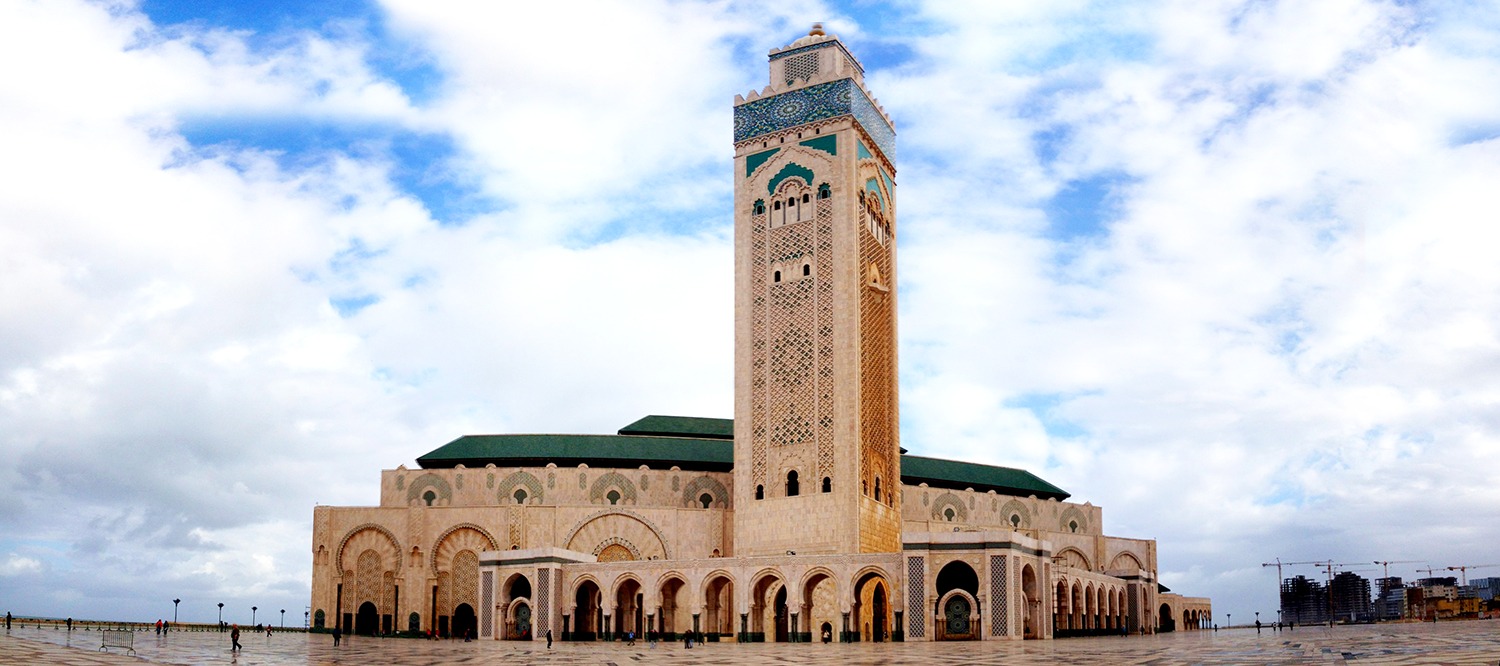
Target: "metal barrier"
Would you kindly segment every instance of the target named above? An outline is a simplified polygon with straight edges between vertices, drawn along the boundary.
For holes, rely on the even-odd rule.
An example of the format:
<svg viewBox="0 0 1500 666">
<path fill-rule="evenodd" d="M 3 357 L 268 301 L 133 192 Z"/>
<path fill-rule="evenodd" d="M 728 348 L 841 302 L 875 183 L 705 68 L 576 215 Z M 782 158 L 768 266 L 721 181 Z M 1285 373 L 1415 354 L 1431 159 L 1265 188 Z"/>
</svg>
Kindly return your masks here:
<svg viewBox="0 0 1500 666">
<path fill-rule="evenodd" d="M 101 630 L 102 644 L 99 650 L 105 652 L 109 648 L 122 648 L 126 650 L 132 655 L 134 654 L 133 644 L 134 632 L 127 630 L 111 630 L 105 629 Z"/>
</svg>

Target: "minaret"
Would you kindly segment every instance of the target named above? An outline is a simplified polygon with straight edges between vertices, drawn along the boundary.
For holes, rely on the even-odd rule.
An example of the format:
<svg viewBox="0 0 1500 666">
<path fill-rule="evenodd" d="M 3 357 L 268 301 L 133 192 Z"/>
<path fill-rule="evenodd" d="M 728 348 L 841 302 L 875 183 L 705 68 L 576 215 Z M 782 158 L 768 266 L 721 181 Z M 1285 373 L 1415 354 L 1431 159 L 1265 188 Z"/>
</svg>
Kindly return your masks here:
<svg viewBox="0 0 1500 666">
<path fill-rule="evenodd" d="M 736 344 L 734 555 L 745 556 L 899 551 L 901 530 L 896 325 L 894 126 L 863 86 L 863 68 L 837 37 L 815 24 L 810 34 L 770 53 L 770 86 L 735 101 L 735 282 Z"/>
</svg>

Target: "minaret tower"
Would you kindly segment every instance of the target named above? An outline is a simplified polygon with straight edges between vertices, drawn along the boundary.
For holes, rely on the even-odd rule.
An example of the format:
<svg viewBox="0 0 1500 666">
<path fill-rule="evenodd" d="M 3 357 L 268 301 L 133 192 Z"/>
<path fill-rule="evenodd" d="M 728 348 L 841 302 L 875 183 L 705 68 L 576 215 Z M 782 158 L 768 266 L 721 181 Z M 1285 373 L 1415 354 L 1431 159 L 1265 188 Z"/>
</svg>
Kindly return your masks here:
<svg viewBox="0 0 1500 666">
<path fill-rule="evenodd" d="M 863 87 L 863 68 L 839 39 L 815 24 L 810 34 L 770 53 L 770 86 L 735 101 L 735 272 L 736 354 L 734 527 L 736 556 L 892 552 L 901 548 L 895 265 L 896 216 L 893 124 Z"/>
</svg>

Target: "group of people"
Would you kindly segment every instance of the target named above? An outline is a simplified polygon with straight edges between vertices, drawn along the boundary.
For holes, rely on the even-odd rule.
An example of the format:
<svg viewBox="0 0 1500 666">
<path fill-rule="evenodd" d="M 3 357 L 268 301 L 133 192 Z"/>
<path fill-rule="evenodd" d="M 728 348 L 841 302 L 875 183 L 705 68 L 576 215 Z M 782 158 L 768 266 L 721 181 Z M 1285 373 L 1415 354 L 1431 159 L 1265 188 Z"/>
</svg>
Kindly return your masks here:
<svg viewBox="0 0 1500 666">
<path fill-rule="evenodd" d="M 155 630 L 157 635 L 160 635 L 170 630 L 170 623 L 161 619 L 158 619 L 155 624 Z"/>
</svg>

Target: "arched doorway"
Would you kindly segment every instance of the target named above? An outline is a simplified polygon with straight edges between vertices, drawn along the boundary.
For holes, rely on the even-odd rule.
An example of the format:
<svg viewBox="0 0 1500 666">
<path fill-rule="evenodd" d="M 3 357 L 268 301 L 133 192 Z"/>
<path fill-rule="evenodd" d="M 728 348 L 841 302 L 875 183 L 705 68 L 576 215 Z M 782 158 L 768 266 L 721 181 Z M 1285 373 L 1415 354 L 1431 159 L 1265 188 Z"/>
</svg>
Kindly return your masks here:
<svg viewBox="0 0 1500 666">
<path fill-rule="evenodd" d="M 533 638 L 530 624 L 531 616 L 530 597 L 532 592 L 530 582 L 523 574 L 514 574 L 506 580 L 502 590 L 502 598 L 509 609 L 504 618 L 502 636 L 509 640 L 529 640 Z M 524 619 L 520 616 L 524 612 Z"/>
<path fill-rule="evenodd" d="M 452 636 L 460 638 L 477 636 L 477 620 L 473 607 L 466 603 L 461 603 L 455 609 L 452 622 Z"/>
<path fill-rule="evenodd" d="M 977 631 L 972 621 L 973 605 L 965 594 L 954 592 L 940 605 L 942 612 L 939 623 L 938 640 L 973 640 L 976 636 Z"/>
<path fill-rule="evenodd" d="M 643 597 L 641 584 L 633 578 L 627 578 L 617 583 L 615 602 L 614 633 L 616 638 L 624 640 L 627 633 L 632 633 L 639 638 L 644 630 L 644 616 L 642 606 Z"/>
<path fill-rule="evenodd" d="M 750 641 L 786 641 L 787 599 L 785 586 L 779 577 L 774 574 L 767 574 L 758 579 L 752 587 L 751 603 L 748 632 Z"/>
<path fill-rule="evenodd" d="M 685 633 L 691 629 L 689 613 L 679 613 L 678 608 L 685 606 L 686 599 L 680 598 L 686 586 L 685 581 L 674 576 L 666 579 L 660 584 L 659 595 L 660 604 L 657 625 L 654 630 L 661 633 L 664 640 L 675 640 L 677 634 Z"/>
<path fill-rule="evenodd" d="M 806 642 L 822 640 L 823 626 L 832 627 L 834 622 L 841 621 L 840 602 L 836 581 L 831 571 L 818 569 L 804 577 L 800 590 L 800 612 L 792 630 L 796 640 Z"/>
<path fill-rule="evenodd" d="M 1039 593 L 1037 576 L 1035 570 L 1030 564 L 1025 564 L 1022 569 L 1021 586 L 1024 599 L 1023 638 L 1028 639 L 1038 639 L 1043 637 L 1041 622 L 1041 599 Z"/>
<path fill-rule="evenodd" d="M 599 587 L 594 581 L 584 580 L 576 590 L 574 599 L 575 605 L 572 619 L 572 640 L 595 640 L 599 638 L 601 618 L 601 592 Z"/>
<path fill-rule="evenodd" d="M 885 577 L 876 571 L 869 571 L 860 576 L 854 586 L 853 616 L 857 625 L 850 630 L 858 633 L 860 641 L 883 642 L 889 639 L 889 628 L 892 620 L 888 600 L 888 587 Z"/>
<path fill-rule="evenodd" d="M 1164 603 L 1159 607 L 1159 621 L 1158 632 L 1164 633 L 1174 631 L 1175 625 L 1170 606 Z"/>
<path fill-rule="evenodd" d="M 979 589 L 978 577 L 972 566 L 962 560 L 954 560 L 945 565 L 939 572 L 935 584 L 940 600 L 935 637 L 939 640 L 976 640 L 979 634 L 978 619 L 974 613 Z"/>
<path fill-rule="evenodd" d="M 362 635 L 374 635 L 378 630 L 378 612 L 374 603 L 368 601 L 361 604 L 358 609 L 355 619 L 355 633 Z"/>
<path fill-rule="evenodd" d="M 733 613 L 734 603 L 733 581 L 726 575 L 720 574 L 711 577 L 704 587 L 704 625 L 700 628 L 696 627 L 693 629 L 710 634 L 716 634 L 722 636 L 732 635 L 739 631 L 748 631 L 748 629 L 737 629 L 734 625 Z"/>
<path fill-rule="evenodd" d="M 512 610 L 507 636 L 514 640 L 532 640 L 531 608 L 525 601 L 517 603 Z"/>
</svg>

